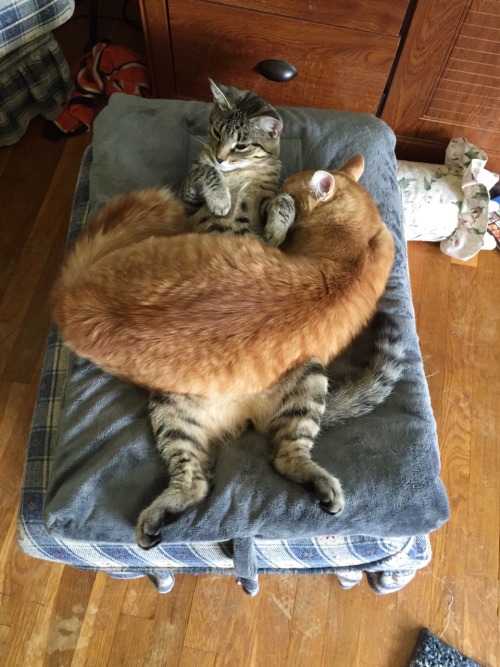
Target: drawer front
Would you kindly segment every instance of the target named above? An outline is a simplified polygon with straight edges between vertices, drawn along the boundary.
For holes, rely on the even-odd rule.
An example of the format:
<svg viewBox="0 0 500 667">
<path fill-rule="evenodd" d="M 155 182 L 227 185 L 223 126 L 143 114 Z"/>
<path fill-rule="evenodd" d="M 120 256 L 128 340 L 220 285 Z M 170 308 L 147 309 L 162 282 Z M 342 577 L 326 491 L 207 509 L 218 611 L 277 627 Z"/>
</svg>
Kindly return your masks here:
<svg viewBox="0 0 500 667">
<path fill-rule="evenodd" d="M 308 21 L 350 28 L 363 31 L 395 36 L 399 35 L 402 23 L 409 4 L 409 0 L 308 0 L 275 0 L 271 3 L 267 0 L 215 0 L 221 4 L 301 19 Z"/>
<path fill-rule="evenodd" d="M 370 34 L 333 26 L 328 26 L 201 2 L 197 0 L 170 0 L 169 8 L 176 91 L 177 96 L 193 99 L 210 99 L 208 76 L 223 83 L 251 90 L 276 105 L 317 107 L 373 113 L 377 111 L 398 44 L 398 38 Z M 298 71 L 298 75 L 290 81 L 283 83 L 270 82 L 255 70 L 259 62 L 268 59 L 278 59 L 291 63 Z"/>
</svg>

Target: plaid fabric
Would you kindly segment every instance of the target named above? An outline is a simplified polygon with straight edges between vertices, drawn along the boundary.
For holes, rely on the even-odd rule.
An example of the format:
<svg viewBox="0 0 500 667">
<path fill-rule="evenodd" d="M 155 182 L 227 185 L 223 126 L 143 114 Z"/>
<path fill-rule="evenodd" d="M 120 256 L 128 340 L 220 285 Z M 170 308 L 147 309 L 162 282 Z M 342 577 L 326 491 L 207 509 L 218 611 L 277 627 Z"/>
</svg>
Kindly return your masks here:
<svg viewBox="0 0 500 667">
<path fill-rule="evenodd" d="M 0 0 L 0 58 L 17 48 L 30 43 L 39 37 L 49 32 L 69 19 L 73 13 L 75 5 L 74 0 Z"/>
<path fill-rule="evenodd" d="M 0 146 L 14 144 L 23 136 L 30 121 L 39 114 L 48 119 L 54 119 L 61 111 L 63 103 L 67 100 L 73 89 L 73 81 L 69 67 L 58 44 L 50 31 L 70 18 L 74 10 L 74 0 L 0 0 Z"/>
<path fill-rule="evenodd" d="M 45 492 L 50 473 L 52 448 L 58 436 L 61 403 L 70 353 L 62 344 L 56 329 L 51 327 L 28 448 L 18 527 L 18 541 L 21 549 L 32 557 L 62 562 L 83 569 L 104 571 L 114 577 L 124 579 L 148 576 L 161 592 L 168 592 L 174 584 L 173 573 L 234 573 L 231 543 L 208 543 L 162 544 L 150 551 L 143 551 L 134 544 L 90 543 L 56 539 L 47 532 L 43 518 Z M 349 588 L 359 582 L 365 571 L 370 585 L 380 595 L 397 590 L 409 582 L 417 570 L 428 564 L 431 554 L 428 535 L 414 537 L 380 538 L 364 536 L 335 537 L 330 536 L 307 539 L 279 540 L 255 540 L 256 553 L 259 573 L 336 573 L 342 587 Z M 89 189 L 88 174 L 92 159 L 90 148 L 84 157 L 74 200 L 68 245 L 72 245 L 85 222 L 89 211 Z M 240 581 L 248 594 L 254 595 L 258 589 L 257 580 Z"/>
<path fill-rule="evenodd" d="M 67 100 L 73 89 L 73 81 L 69 67 L 57 42 L 49 32 L 29 44 L 21 47 L 0 60 L 0 87 L 2 103 L 0 107 L 0 146 L 13 144 L 23 136 L 30 121 L 39 114 L 48 119 L 54 119 L 60 113 L 63 103 Z"/>
</svg>

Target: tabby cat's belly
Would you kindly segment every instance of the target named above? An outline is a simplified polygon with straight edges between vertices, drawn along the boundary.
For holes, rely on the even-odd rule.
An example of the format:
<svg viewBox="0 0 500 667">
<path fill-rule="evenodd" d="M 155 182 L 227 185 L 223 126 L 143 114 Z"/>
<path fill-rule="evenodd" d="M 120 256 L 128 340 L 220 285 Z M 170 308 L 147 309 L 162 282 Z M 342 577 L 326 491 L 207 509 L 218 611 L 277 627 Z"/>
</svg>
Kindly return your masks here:
<svg viewBox="0 0 500 667">
<path fill-rule="evenodd" d="M 203 419 L 204 425 L 210 434 L 210 439 L 220 437 L 220 434 L 225 432 L 234 435 L 240 434 L 248 428 L 250 422 L 257 431 L 265 431 L 272 417 L 277 411 L 279 404 L 279 395 L 272 390 L 257 394 L 244 397 L 226 397 L 214 399 L 204 399 L 203 408 Z"/>
</svg>

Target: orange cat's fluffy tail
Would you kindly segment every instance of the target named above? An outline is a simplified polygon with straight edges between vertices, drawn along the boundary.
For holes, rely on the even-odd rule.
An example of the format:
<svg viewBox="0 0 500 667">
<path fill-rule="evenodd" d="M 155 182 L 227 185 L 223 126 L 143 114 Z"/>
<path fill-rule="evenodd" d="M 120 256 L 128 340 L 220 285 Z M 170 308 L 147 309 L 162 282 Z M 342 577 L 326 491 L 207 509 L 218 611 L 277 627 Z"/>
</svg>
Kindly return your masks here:
<svg viewBox="0 0 500 667">
<path fill-rule="evenodd" d="M 91 266 L 111 252 L 153 236 L 168 236 L 186 232 L 186 221 L 183 209 L 178 200 L 166 189 L 158 189 L 138 192 L 119 196 L 109 202 L 98 217 L 89 223 L 78 240 L 78 252 L 74 252 L 69 255 L 63 277 L 78 282 Z"/>
<path fill-rule="evenodd" d="M 136 192 L 115 197 L 103 209 L 99 216 L 90 222 L 77 240 L 77 252 L 70 253 L 51 294 L 52 315 L 62 329 L 66 319 L 67 295 L 85 279 L 93 266 L 111 253 L 153 236 L 158 237 L 175 235 L 186 231 L 186 218 L 181 204 L 166 188 Z"/>
</svg>

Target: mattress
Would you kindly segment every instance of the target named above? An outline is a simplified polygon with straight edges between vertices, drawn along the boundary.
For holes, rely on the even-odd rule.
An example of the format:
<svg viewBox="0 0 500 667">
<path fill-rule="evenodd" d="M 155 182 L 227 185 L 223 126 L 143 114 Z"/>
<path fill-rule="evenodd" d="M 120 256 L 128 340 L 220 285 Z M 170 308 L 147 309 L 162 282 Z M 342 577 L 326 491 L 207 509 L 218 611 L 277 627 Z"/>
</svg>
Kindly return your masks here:
<svg viewBox="0 0 500 667">
<path fill-rule="evenodd" d="M 407 367 L 394 395 L 370 415 L 345 423 L 321 435 L 313 453 L 318 462 L 339 476 L 346 491 L 346 508 L 339 518 L 324 514 L 309 492 L 278 476 L 266 462 L 266 440 L 251 431 L 223 451 L 217 464 L 215 488 L 207 500 L 165 526 L 162 544 L 145 553 L 134 544 L 134 525 L 139 513 L 166 483 L 164 470 L 156 453 L 147 415 L 147 393 L 106 374 L 86 360 L 74 356 L 62 344 L 55 326 L 51 329 L 29 444 L 19 521 L 19 545 L 30 556 L 58 560 L 80 568 L 102 570 L 119 577 L 149 576 L 161 591 L 169 591 L 178 572 L 217 572 L 235 575 L 249 595 L 257 592 L 259 572 L 336 573 L 344 588 L 356 584 L 365 571 L 371 586 L 381 594 L 404 586 L 430 559 L 429 533 L 448 519 L 448 502 L 441 481 L 437 436 L 415 328 L 402 227 L 401 202 L 395 171 L 394 135 L 381 121 L 369 115 L 304 109 L 280 109 L 284 120 L 282 155 L 285 175 L 304 168 L 336 168 L 353 153 L 363 152 L 367 167 L 361 182 L 371 193 L 396 240 L 396 258 L 389 285 L 379 307 L 395 315 L 407 348 Z M 69 237 L 70 246 L 85 223 L 112 195 L 132 189 L 161 185 L 178 187 L 206 132 L 209 108 L 205 103 L 139 99 L 115 94 L 96 121 L 93 144 L 84 157 L 74 200 Z M 368 329 L 330 369 L 340 377 L 360 370 L 370 356 L 370 333 Z"/>
</svg>

